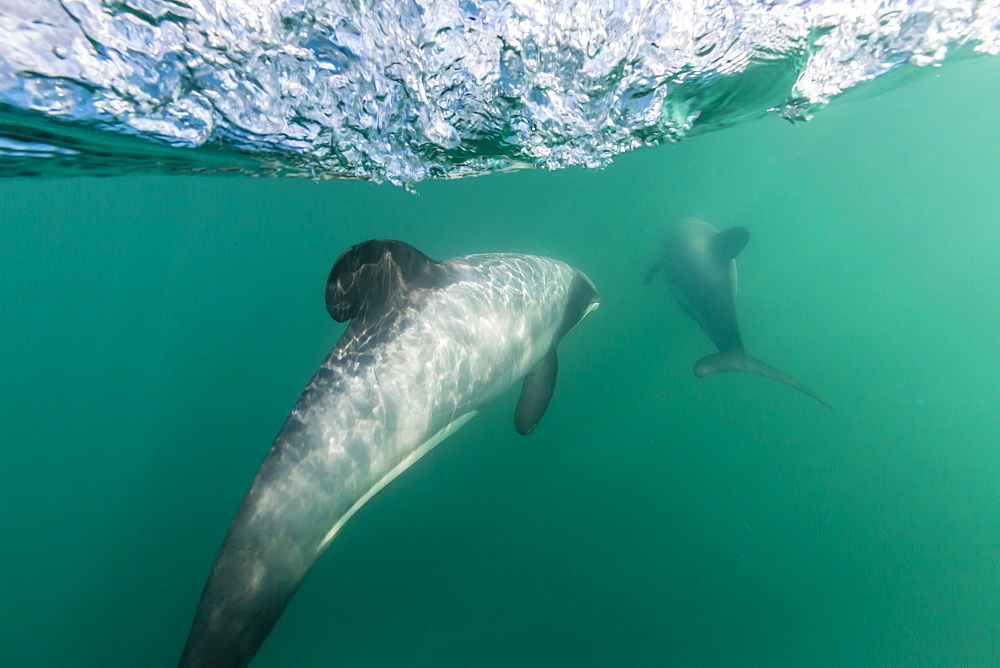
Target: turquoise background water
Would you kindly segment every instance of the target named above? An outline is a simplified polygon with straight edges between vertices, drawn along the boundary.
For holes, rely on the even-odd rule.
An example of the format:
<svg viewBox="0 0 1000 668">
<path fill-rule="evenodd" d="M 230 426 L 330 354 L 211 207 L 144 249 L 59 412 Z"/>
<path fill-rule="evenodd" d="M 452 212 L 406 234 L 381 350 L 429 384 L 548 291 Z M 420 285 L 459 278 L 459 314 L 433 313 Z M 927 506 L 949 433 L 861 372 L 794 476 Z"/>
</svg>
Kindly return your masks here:
<svg viewBox="0 0 1000 668">
<path fill-rule="evenodd" d="M 605 302 L 563 341 L 557 394 L 538 430 L 524 439 L 512 427 L 515 392 L 484 412 L 372 500 L 345 528 L 312 572 L 258 655 L 255 666 L 686 665 L 997 665 L 1000 661 L 1000 130 L 1000 59 L 981 59 L 923 71 L 910 84 L 874 97 L 848 96 L 802 126 L 770 119 L 621 157 L 603 171 L 524 172 L 418 185 L 415 192 L 367 183 L 179 177 L 0 181 L 0 369 L 2 405 L 0 663 L 9 666 L 171 666 L 180 655 L 211 562 L 243 493 L 289 408 L 342 329 L 325 314 L 322 286 L 339 252 L 368 237 L 400 237 L 437 258 L 484 251 L 530 252 L 564 259 L 590 274 Z M 749 351 L 809 385 L 835 406 L 832 412 L 785 386 L 754 376 L 693 377 L 691 367 L 712 345 L 660 286 L 640 287 L 667 222 L 689 215 L 751 229 L 751 241 L 739 259 L 741 320 Z"/>
</svg>

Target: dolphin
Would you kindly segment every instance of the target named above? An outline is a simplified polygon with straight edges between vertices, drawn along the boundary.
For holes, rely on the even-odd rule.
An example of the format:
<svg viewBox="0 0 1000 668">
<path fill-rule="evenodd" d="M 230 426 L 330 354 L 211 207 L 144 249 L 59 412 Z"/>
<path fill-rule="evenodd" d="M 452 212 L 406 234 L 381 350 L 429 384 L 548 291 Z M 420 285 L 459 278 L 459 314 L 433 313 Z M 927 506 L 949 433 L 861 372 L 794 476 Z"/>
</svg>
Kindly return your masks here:
<svg viewBox="0 0 1000 668">
<path fill-rule="evenodd" d="M 229 528 L 207 580 L 180 663 L 181 668 L 247 666 L 310 569 L 348 519 L 377 492 L 524 376 L 514 418 L 517 432 L 529 435 L 539 422 L 552 396 L 557 372 L 556 344 L 601 301 L 593 283 L 580 271 L 556 260 L 520 254 L 480 254 L 435 261 L 400 240 L 370 240 L 349 248 L 335 263 L 326 284 L 326 306 L 336 322 L 351 322 L 303 392 L 266 455 Z"/>
<path fill-rule="evenodd" d="M 741 227 L 732 228 L 721 232 L 708 223 L 694 218 L 686 218 L 670 228 L 660 257 L 645 275 L 642 284 L 649 284 L 661 271 L 686 312 L 694 318 L 720 351 L 697 360 L 693 372 L 699 377 L 721 372 L 744 372 L 757 374 L 787 384 L 830 408 L 817 394 L 791 377 L 748 355 L 745 350 L 735 310 L 735 299 L 737 288 L 737 273 L 735 258 L 749 241 L 749 231 Z"/>
</svg>

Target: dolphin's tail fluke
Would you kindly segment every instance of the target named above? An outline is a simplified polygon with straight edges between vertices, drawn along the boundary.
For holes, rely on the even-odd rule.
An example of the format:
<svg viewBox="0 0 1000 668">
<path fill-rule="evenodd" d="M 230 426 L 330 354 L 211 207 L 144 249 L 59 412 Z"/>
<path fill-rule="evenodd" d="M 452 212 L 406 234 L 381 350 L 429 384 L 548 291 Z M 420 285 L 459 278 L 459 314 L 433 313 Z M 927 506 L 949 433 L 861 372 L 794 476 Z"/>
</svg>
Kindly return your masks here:
<svg viewBox="0 0 1000 668">
<path fill-rule="evenodd" d="M 731 372 L 741 372 L 757 374 L 772 379 L 790 386 L 811 397 L 828 408 L 833 408 L 814 392 L 793 378 L 770 366 L 748 355 L 743 350 L 731 350 L 707 355 L 696 362 L 694 372 L 696 376 L 703 377 L 714 373 Z"/>
</svg>

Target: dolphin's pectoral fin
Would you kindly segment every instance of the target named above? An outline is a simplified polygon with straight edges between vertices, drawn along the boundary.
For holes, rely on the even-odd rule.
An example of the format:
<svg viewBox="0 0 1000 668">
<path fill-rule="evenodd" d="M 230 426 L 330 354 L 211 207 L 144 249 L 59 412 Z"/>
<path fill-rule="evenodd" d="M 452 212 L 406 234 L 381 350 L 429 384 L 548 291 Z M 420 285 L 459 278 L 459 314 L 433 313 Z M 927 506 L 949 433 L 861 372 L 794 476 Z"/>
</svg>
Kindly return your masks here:
<svg viewBox="0 0 1000 668">
<path fill-rule="evenodd" d="M 659 260 L 647 271 L 642 280 L 642 285 L 647 285 L 652 282 L 652 281 L 661 270 L 663 264 L 662 260 Z"/>
<path fill-rule="evenodd" d="M 740 227 L 736 227 L 717 233 L 713 239 L 712 244 L 718 256 L 724 260 L 731 260 L 738 256 L 746 245 L 749 239 L 749 233 L 747 229 Z"/>
<path fill-rule="evenodd" d="M 531 433 L 541 419 L 552 397 L 557 376 L 558 364 L 556 352 L 554 348 L 527 374 L 523 382 L 521 393 L 515 411 L 515 427 L 520 435 L 527 435 Z"/>
<path fill-rule="evenodd" d="M 694 367 L 695 376 L 702 377 L 713 373 L 734 372 L 743 372 L 757 374 L 785 384 L 811 397 L 828 408 L 833 408 L 811 390 L 793 378 L 770 366 L 748 355 L 743 350 L 731 350 L 708 355 L 697 361 Z"/>
<path fill-rule="evenodd" d="M 362 242 L 345 251 L 333 266 L 326 285 L 326 305 L 331 317 L 340 322 L 355 318 L 362 313 L 374 315 L 382 312 L 392 296 L 407 289 L 438 287 L 444 282 L 444 271 L 440 264 L 413 247 L 401 241 L 379 239 Z"/>
</svg>

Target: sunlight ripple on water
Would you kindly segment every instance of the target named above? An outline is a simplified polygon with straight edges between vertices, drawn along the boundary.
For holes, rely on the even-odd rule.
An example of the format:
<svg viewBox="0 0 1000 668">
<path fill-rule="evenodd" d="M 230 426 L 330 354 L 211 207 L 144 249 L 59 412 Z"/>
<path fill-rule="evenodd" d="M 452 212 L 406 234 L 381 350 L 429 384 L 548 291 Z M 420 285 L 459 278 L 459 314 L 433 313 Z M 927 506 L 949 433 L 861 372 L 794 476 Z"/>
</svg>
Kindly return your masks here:
<svg viewBox="0 0 1000 668">
<path fill-rule="evenodd" d="M 749 1 L 553 0 L 547 2 L 475 0 L 349 2 L 333 0 L 3 0 L 0 11 L 0 175 L 114 174 L 132 172 L 214 172 L 385 180 L 404 184 L 435 177 L 456 177 L 524 167 L 602 166 L 621 151 L 684 137 L 773 112 L 792 120 L 804 119 L 840 92 L 902 66 L 938 64 L 953 49 L 994 54 L 1000 52 L 1000 0 L 897 1 L 821 0 L 810 2 Z"/>
</svg>

